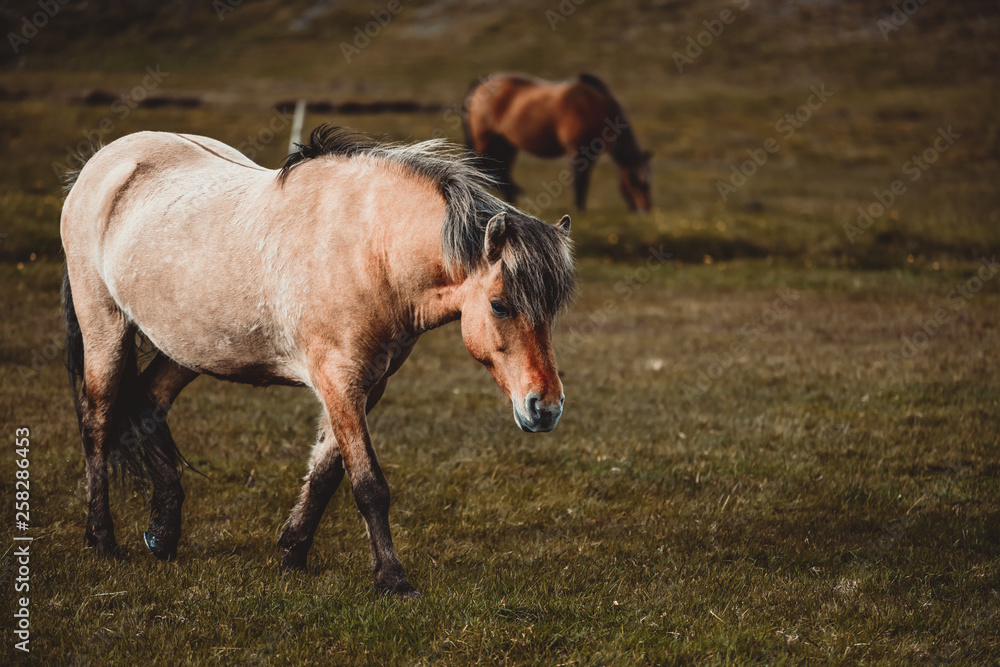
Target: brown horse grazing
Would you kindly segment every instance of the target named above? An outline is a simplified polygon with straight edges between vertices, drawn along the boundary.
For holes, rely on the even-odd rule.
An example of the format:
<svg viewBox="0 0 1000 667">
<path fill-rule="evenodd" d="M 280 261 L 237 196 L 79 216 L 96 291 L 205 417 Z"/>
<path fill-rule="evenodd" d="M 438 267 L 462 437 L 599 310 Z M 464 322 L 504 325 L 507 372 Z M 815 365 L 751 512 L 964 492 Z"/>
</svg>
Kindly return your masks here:
<svg viewBox="0 0 1000 667">
<path fill-rule="evenodd" d="M 650 184 L 650 152 L 640 149 L 625 111 L 601 80 L 591 74 L 580 74 L 576 80 L 555 83 L 521 75 L 494 75 L 473 84 L 465 100 L 465 131 L 467 148 L 483 157 L 482 166 L 500 185 L 501 194 L 513 204 L 520 189 L 513 183 L 510 172 L 516 154 L 520 149 L 545 159 L 569 155 L 577 209 L 584 210 L 589 186 L 591 170 L 597 158 L 607 150 L 620 168 L 620 190 L 630 211 L 648 211 L 651 207 Z"/>
<path fill-rule="evenodd" d="M 107 465 L 152 484 L 149 528 L 143 538 L 154 555 L 165 560 L 175 556 L 181 531 L 180 457 L 166 424 L 166 414 L 181 390 L 200 373 L 255 385 L 278 384 L 310 387 L 324 406 L 302 493 L 279 538 L 285 568 L 303 568 L 320 518 L 346 471 L 370 538 L 376 588 L 402 597 L 416 596 L 394 551 L 388 520 L 390 493 L 369 434 L 366 417 L 423 332 L 460 318 L 465 347 L 486 367 L 512 403 L 515 422 L 526 432 L 552 431 L 562 414 L 563 394 L 550 340 L 551 319 L 575 292 L 568 216 L 552 227 L 486 194 L 486 177 L 435 141 L 408 146 L 379 145 L 338 128 L 322 127 L 277 172 L 260 167 L 233 148 L 201 136 L 148 132 L 129 135 L 101 149 L 82 169 L 64 205 L 60 227 L 68 266 L 63 288 L 67 357 L 85 453 L 89 508 L 85 539 L 99 554 L 121 557 L 109 508 Z M 157 354 L 147 365 L 138 360 L 136 334 L 148 340 Z"/>
</svg>

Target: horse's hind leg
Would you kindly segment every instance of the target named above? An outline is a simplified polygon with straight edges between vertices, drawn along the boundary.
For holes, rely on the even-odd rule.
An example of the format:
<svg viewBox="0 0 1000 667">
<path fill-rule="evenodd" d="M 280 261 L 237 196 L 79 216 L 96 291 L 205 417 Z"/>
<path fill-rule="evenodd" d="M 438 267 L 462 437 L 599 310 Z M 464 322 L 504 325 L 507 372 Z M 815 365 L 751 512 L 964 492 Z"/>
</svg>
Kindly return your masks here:
<svg viewBox="0 0 1000 667">
<path fill-rule="evenodd" d="M 345 472 L 342 456 L 327 419 L 324 417 L 323 424 L 310 460 L 310 470 L 302 489 L 297 503 L 286 523 L 277 544 L 284 549 L 282 568 L 286 570 L 306 570 L 307 555 L 312 543 L 321 518 L 329 502 L 342 480 Z"/>
<path fill-rule="evenodd" d="M 148 548 L 160 560 L 169 560 L 175 556 L 181 532 L 182 506 L 185 496 L 180 480 L 177 449 L 166 423 L 167 413 L 181 390 L 197 377 L 198 373 L 177 364 L 160 353 L 141 374 L 140 385 L 148 400 L 142 406 L 138 418 L 142 428 L 143 446 L 149 450 L 149 470 L 153 488 L 150 505 L 150 519 L 148 528 L 143 537 Z"/>
<path fill-rule="evenodd" d="M 134 329 L 114 305 L 98 299 L 77 299 L 76 317 L 79 322 L 79 330 L 70 334 L 82 336 L 82 366 L 83 383 L 77 402 L 77 410 L 84 452 L 88 489 L 88 515 L 85 539 L 101 556 L 123 558 L 124 554 L 115 540 L 113 521 L 110 513 L 107 464 L 109 454 L 114 448 L 116 407 L 120 382 L 133 346 Z"/>
<path fill-rule="evenodd" d="M 343 459 L 328 418 L 324 415 L 319 436 L 310 460 L 310 470 L 297 503 L 286 523 L 278 543 L 284 550 L 282 567 L 286 570 L 305 570 L 308 551 L 312 545 L 317 527 L 330 500 L 342 481 L 345 471 Z M 382 379 L 369 393 L 365 412 L 370 412 L 379 401 L 386 387 L 386 379 Z"/>
</svg>

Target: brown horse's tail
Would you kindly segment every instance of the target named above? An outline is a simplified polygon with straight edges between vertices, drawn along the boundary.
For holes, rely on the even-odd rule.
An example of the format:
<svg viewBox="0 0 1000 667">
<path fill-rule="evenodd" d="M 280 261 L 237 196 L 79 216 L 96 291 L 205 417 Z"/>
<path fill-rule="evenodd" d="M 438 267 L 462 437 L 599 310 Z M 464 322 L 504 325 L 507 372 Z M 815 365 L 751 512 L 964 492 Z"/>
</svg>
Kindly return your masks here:
<svg viewBox="0 0 1000 667">
<path fill-rule="evenodd" d="M 118 389 L 114 410 L 115 429 L 110 438 L 108 461 L 124 492 L 126 478 L 130 478 L 140 491 L 145 491 L 156 475 L 166 468 L 179 469 L 183 466 L 191 467 L 176 446 L 167 424 L 165 411 L 150 400 L 140 382 L 139 363 L 158 353 L 140 332 L 137 342 L 128 352 Z M 84 379 L 84 340 L 74 305 L 69 275 L 66 270 L 62 283 L 61 294 L 66 337 L 63 356 L 80 426 L 83 434 L 83 395 L 86 390 Z"/>
<path fill-rule="evenodd" d="M 483 83 L 487 79 L 480 77 L 470 83 L 463 101 L 461 116 L 462 126 L 466 148 L 470 154 L 474 154 L 474 142 L 469 121 L 470 109 L 471 100 L 476 91 Z"/>
<path fill-rule="evenodd" d="M 473 166 L 482 173 L 493 179 L 500 180 L 498 166 L 495 160 L 488 155 L 477 153 L 475 146 L 475 139 L 473 135 L 469 119 L 471 112 L 471 100 L 478 89 L 487 81 L 489 77 L 480 77 L 470 83 L 464 98 L 461 116 L 462 126 L 468 158 Z"/>
</svg>

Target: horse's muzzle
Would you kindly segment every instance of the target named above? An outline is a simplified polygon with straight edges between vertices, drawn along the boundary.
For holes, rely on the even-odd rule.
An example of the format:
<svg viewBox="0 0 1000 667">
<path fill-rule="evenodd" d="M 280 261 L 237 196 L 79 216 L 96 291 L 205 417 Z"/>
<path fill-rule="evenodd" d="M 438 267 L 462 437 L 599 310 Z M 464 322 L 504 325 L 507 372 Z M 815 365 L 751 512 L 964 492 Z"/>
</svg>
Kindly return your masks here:
<svg viewBox="0 0 1000 667">
<path fill-rule="evenodd" d="M 558 404 L 546 404 L 541 401 L 539 394 L 532 392 L 525 397 L 523 409 L 519 409 L 519 407 L 515 402 L 513 410 L 516 423 L 523 431 L 531 433 L 548 432 L 554 429 L 560 419 L 564 402 L 564 397 L 560 397 Z"/>
</svg>

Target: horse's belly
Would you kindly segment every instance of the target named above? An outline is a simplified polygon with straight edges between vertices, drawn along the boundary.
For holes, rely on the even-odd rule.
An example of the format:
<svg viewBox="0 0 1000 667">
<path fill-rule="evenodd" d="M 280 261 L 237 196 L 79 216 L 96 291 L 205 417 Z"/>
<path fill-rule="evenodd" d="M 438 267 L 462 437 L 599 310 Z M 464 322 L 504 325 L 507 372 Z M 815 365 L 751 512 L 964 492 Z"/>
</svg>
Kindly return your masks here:
<svg viewBox="0 0 1000 667">
<path fill-rule="evenodd" d="M 304 380 L 293 356 L 288 334 L 275 322 L 259 281 L 246 276 L 204 275 L 212 270 L 204 267 L 197 272 L 189 272 L 183 264 L 152 261 L 140 270 L 117 270 L 108 283 L 119 306 L 155 346 L 177 362 L 199 372 L 233 380 L 261 384 L 301 384 Z"/>
<path fill-rule="evenodd" d="M 301 384 L 305 379 L 294 359 L 284 348 L 276 331 L 265 322 L 220 322 L 208 321 L 197 316 L 151 316 L 141 311 L 132 315 L 137 325 L 155 346 L 177 362 L 199 372 L 230 380 L 258 384 Z"/>
<path fill-rule="evenodd" d="M 520 130 L 521 134 L 518 140 L 522 148 L 531 154 L 543 158 L 554 158 L 565 155 L 566 151 L 559 141 L 554 129 L 547 128 L 543 131 L 528 131 Z"/>
<path fill-rule="evenodd" d="M 280 350 L 272 336 L 261 326 L 252 325 L 242 330 L 232 327 L 207 327 L 196 321 L 179 323 L 175 322 L 166 327 L 157 322 L 140 324 L 140 329 L 148 336 L 155 346 L 177 362 L 199 372 L 230 380 L 255 384 L 300 384 L 304 381 L 291 358 Z"/>
</svg>

